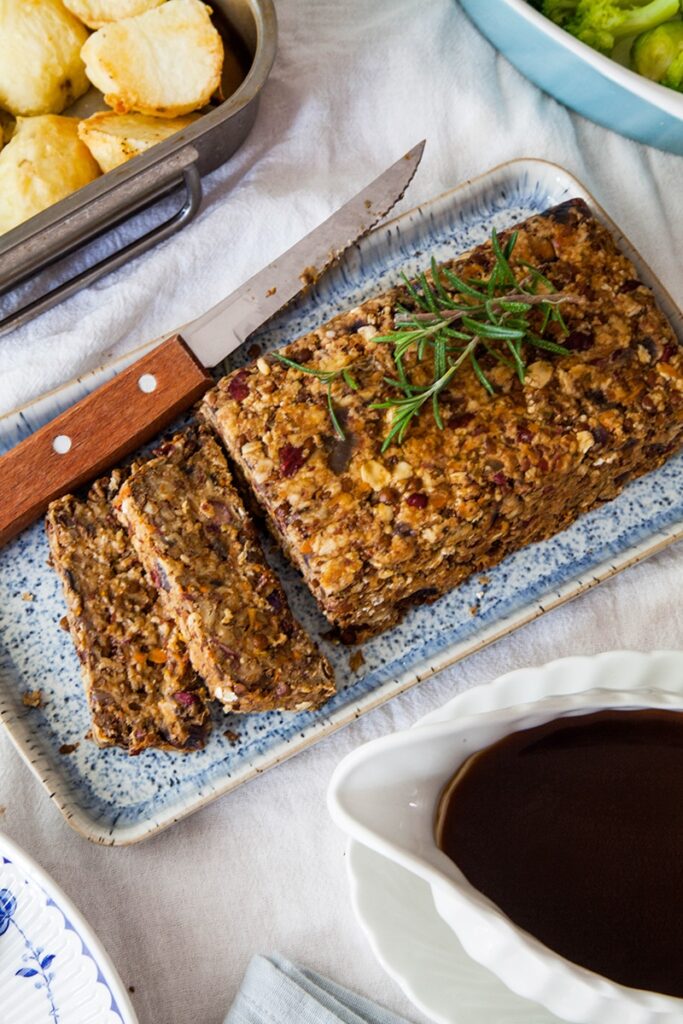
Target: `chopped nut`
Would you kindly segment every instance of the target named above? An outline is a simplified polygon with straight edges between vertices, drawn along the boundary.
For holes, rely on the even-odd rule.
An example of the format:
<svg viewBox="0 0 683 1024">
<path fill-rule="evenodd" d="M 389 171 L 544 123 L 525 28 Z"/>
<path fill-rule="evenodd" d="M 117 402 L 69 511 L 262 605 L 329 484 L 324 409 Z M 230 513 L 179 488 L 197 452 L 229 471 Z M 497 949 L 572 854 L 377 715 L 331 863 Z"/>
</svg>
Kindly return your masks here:
<svg viewBox="0 0 683 1024">
<path fill-rule="evenodd" d="M 272 473 L 274 468 L 274 464 L 270 459 L 264 458 L 255 461 L 252 467 L 253 476 L 256 483 L 261 484 L 268 480 Z"/>
<path fill-rule="evenodd" d="M 390 523 L 394 517 L 394 510 L 390 505 L 381 503 L 376 506 L 376 513 L 379 519 L 386 524 Z"/>
<path fill-rule="evenodd" d="M 236 694 L 226 687 L 216 686 L 213 691 L 213 695 L 215 698 L 223 703 L 233 703 L 239 699 Z"/>
<path fill-rule="evenodd" d="M 391 480 L 391 475 L 385 466 L 375 460 L 369 460 L 360 467 L 360 475 L 362 480 L 376 491 L 380 490 L 388 484 Z"/>
<path fill-rule="evenodd" d="M 332 555 L 337 549 L 338 545 L 335 537 L 323 537 L 314 541 L 316 553 L 317 555 L 322 556 Z"/>
<path fill-rule="evenodd" d="M 407 461 L 401 461 L 394 467 L 393 474 L 393 479 L 396 481 L 400 481 L 408 479 L 413 476 L 413 468 Z"/>
<path fill-rule="evenodd" d="M 551 364 L 543 360 L 539 360 L 532 363 L 528 368 L 525 377 L 525 384 L 529 384 L 532 388 L 539 389 L 543 388 L 550 380 L 553 374 L 553 368 Z"/>
<path fill-rule="evenodd" d="M 578 449 L 582 454 L 589 450 L 594 444 L 594 437 L 590 431 L 579 431 L 576 436 Z"/>
<path fill-rule="evenodd" d="M 69 632 L 69 626 L 68 619 L 66 615 L 65 615 L 60 618 L 59 623 L 59 627 L 64 631 Z"/>
<path fill-rule="evenodd" d="M 249 461 L 250 461 L 263 454 L 263 446 L 260 440 L 256 440 L 244 444 L 241 450 L 242 457 Z"/>
<path fill-rule="evenodd" d="M 42 706 L 42 691 L 39 689 L 33 691 L 29 691 L 23 694 L 22 699 L 23 706 L 34 708 L 38 708 Z"/>
<path fill-rule="evenodd" d="M 262 357 L 258 357 L 256 364 L 259 371 L 262 375 L 266 376 L 270 375 L 271 371 L 269 363 Z"/>
<path fill-rule="evenodd" d="M 681 378 L 681 374 L 676 368 L 669 364 L 664 362 L 660 362 L 657 369 L 660 374 L 665 377 L 679 379 Z"/>
<path fill-rule="evenodd" d="M 359 328 L 357 333 L 366 341 L 372 340 L 378 333 L 377 329 L 370 325 L 366 325 Z"/>
<path fill-rule="evenodd" d="M 21 595 L 22 601 L 27 602 L 31 602 L 35 600 L 35 595 L 28 591 L 24 591 Z"/>
</svg>

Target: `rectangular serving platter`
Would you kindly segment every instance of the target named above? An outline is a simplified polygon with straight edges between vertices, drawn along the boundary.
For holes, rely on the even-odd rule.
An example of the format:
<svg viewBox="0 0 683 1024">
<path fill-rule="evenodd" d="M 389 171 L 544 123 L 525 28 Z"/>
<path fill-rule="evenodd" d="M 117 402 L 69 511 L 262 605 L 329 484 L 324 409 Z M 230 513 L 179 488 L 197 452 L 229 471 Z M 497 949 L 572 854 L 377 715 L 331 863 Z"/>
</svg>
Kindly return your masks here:
<svg viewBox="0 0 683 1024">
<path fill-rule="evenodd" d="M 140 841 L 291 756 L 397 694 L 683 537 L 683 454 L 628 486 L 617 499 L 586 515 L 556 537 L 518 551 L 482 577 L 474 577 L 431 606 L 414 609 L 398 627 L 362 645 L 363 665 L 350 668 L 350 650 L 326 640 L 327 625 L 298 575 L 266 540 L 267 555 L 281 576 L 296 614 L 334 663 L 340 692 L 318 711 L 237 716 L 216 712 L 213 733 L 204 751 L 188 756 L 149 750 L 132 759 L 118 749 L 99 750 L 86 736 L 90 724 L 71 638 L 58 625 L 66 610 L 56 576 L 46 564 L 48 552 L 43 523 L 34 524 L 0 553 L 0 718 L 13 742 L 71 825 L 87 838 L 103 844 L 122 845 Z M 402 270 L 410 275 L 427 265 L 432 254 L 439 260 L 486 240 L 493 226 L 502 229 L 569 198 L 581 196 L 613 232 L 621 248 L 635 263 L 642 280 L 652 287 L 683 345 L 683 315 L 638 254 L 578 181 L 560 167 L 536 159 L 513 160 L 380 226 L 345 255 L 298 304 L 273 321 L 222 367 L 221 372 L 247 361 L 256 343 L 262 351 L 287 343 L 344 308 L 350 308 L 396 282 Z M 71 383 L 0 420 L 0 452 L 5 451 L 113 375 L 155 343 L 151 343 L 124 359 Z M 29 709 L 21 700 L 26 691 L 42 690 L 43 706 Z M 125 412 L 111 409 L 112 418 Z"/>
</svg>

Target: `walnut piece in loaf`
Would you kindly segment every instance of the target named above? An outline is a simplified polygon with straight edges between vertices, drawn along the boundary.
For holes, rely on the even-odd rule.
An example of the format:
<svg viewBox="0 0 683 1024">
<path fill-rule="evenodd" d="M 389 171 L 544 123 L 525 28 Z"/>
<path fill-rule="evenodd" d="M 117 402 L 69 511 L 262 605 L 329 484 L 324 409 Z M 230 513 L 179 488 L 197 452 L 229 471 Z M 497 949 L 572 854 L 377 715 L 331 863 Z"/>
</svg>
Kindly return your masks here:
<svg viewBox="0 0 683 1024">
<path fill-rule="evenodd" d="M 204 679 L 210 693 L 231 711 L 302 710 L 318 706 L 335 692 L 331 667 L 291 614 L 284 591 L 265 559 L 252 522 L 233 485 L 223 452 L 207 430 L 191 430 L 162 444 L 152 459 L 135 468 L 115 499 L 118 514 L 129 530 L 134 548 L 158 589 L 167 612 L 173 616 L 183 634 L 194 667 Z"/>
<path fill-rule="evenodd" d="M 67 604 L 67 621 L 81 664 L 82 676 L 91 714 L 93 739 L 102 747 L 118 745 L 133 755 L 148 747 L 187 751 L 200 749 L 211 726 L 206 691 L 193 670 L 178 629 L 160 607 L 156 589 L 147 580 L 126 532 L 114 515 L 110 501 L 124 477 L 118 470 L 109 477 L 97 480 L 84 500 L 68 495 L 50 504 L 46 524 L 52 563 L 62 582 Z"/>
<path fill-rule="evenodd" d="M 525 381 L 484 353 L 480 361 L 496 391 L 489 397 L 468 365 L 458 372 L 441 398 L 442 430 L 426 407 L 412 423 L 403 443 L 381 449 L 391 425 L 392 410 L 370 407 L 397 395 L 385 378 L 397 376 L 389 346 L 372 340 L 393 330 L 398 303 L 409 310 L 416 306 L 407 288 L 399 287 L 335 318 L 281 350 L 289 359 L 322 372 L 351 366 L 358 391 L 336 378 L 331 387 L 333 406 L 346 438 L 337 437 L 328 410 L 327 383 L 267 356 L 224 377 L 203 399 L 202 414 L 221 437 L 233 461 L 267 515 L 272 531 L 343 638 L 355 641 L 393 626 L 410 605 L 434 600 L 474 573 L 495 565 L 508 553 L 557 533 L 583 513 L 618 494 L 628 481 L 660 465 L 683 441 L 683 358 L 676 336 L 630 261 L 620 252 L 610 234 L 581 200 L 572 200 L 521 223 L 511 262 L 522 279 L 526 260 L 543 272 L 558 290 L 575 297 L 561 306 L 570 334 L 548 334 L 571 350 L 569 355 L 531 353 Z M 495 260 L 490 242 L 444 264 L 464 278 L 487 279 Z M 405 361 L 418 385 L 431 382 L 429 363 L 418 364 L 410 352 Z"/>
</svg>

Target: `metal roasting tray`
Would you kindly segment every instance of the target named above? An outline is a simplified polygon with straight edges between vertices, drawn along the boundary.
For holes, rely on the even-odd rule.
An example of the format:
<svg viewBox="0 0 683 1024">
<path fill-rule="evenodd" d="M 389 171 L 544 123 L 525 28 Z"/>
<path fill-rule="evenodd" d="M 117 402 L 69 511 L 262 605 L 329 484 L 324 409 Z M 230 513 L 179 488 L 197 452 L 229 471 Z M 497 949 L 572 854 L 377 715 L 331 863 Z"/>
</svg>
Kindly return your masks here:
<svg viewBox="0 0 683 1024">
<path fill-rule="evenodd" d="M 261 91 L 274 61 L 277 42 L 277 25 L 273 0 L 209 0 L 218 21 L 237 31 L 252 63 L 243 82 L 231 96 L 178 133 L 85 186 L 0 237 L 0 304 L 17 288 L 172 191 L 182 188 L 180 205 L 170 217 L 93 264 L 46 290 L 41 287 L 17 306 L 0 315 L 0 336 L 19 326 L 175 233 L 195 216 L 202 202 L 202 176 L 226 161 L 244 142 L 255 120 Z M 65 113 L 85 116 L 105 106 L 93 88 Z"/>
</svg>

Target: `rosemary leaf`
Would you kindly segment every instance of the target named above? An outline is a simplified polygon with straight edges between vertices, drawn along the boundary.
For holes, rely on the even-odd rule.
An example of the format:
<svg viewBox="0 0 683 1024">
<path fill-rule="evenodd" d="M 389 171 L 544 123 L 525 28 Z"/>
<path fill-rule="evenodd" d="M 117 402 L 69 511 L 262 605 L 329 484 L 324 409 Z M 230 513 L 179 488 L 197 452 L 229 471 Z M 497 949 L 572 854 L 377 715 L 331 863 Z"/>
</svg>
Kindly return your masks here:
<svg viewBox="0 0 683 1024">
<path fill-rule="evenodd" d="M 470 361 L 475 374 L 482 385 L 489 394 L 493 395 L 495 392 L 493 387 L 481 368 L 473 351 L 470 354 Z"/>
<path fill-rule="evenodd" d="M 345 439 L 345 435 L 340 424 L 334 408 L 331 390 L 331 380 L 327 386 L 327 401 L 330 417 L 333 425 L 334 431 L 339 440 L 344 441 Z"/>
</svg>

